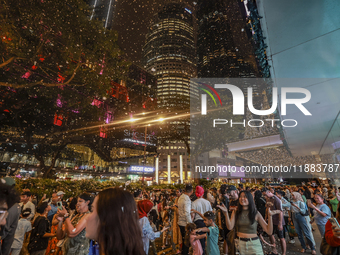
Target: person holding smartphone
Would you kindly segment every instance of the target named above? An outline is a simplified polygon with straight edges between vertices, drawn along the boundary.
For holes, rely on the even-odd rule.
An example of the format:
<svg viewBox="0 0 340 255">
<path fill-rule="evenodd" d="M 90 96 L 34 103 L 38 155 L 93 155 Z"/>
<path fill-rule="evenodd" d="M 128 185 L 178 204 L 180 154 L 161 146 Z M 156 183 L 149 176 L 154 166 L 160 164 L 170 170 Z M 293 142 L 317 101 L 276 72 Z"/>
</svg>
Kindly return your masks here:
<svg viewBox="0 0 340 255">
<path fill-rule="evenodd" d="M 162 230 L 157 232 L 154 232 L 147 217 L 147 215 L 153 207 L 153 203 L 149 200 L 141 200 L 137 202 L 137 207 L 139 218 L 139 224 L 141 228 L 142 232 L 142 237 L 143 247 L 146 255 L 147 253 L 148 255 L 149 248 L 149 244 L 150 240 L 155 240 L 155 239 L 160 237 L 163 232 L 167 231 L 169 227 L 168 226 L 164 226 Z"/>
<path fill-rule="evenodd" d="M 337 221 L 337 224 L 332 224 L 332 223 L 329 218 L 325 226 L 325 239 L 328 244 L 333 247 L 339 247 L 340 245 L 340 228 L 338 225 L 340 221 L 340 207 L 338 203 L 338 205 L 336 215 L 336 217 L 332 219 Z"/>
<path fill-rule="evenodd" d="M 293 220 L 296 231 L 298 235 L 298 238 L 301 244 L 302 248 L 301 253 L 305 252 L 307 248 L 305 240 L 305 236 L 308 244 L 312 250 L 312 254 L 316 254 L 316 250 L 314 238 L 311 230 L 304 215 L 308 209 L 305 205 L 304 201 L 302 198 L 301 194 L 297 192 L 293 192 L 292 194 L 291 209 L 290 215 L 291 215 L 288 220 Z"/>
<path fill-rule="evenodd" d="M 317 205 L 315 206 L 314 204 L 310 203 L 307 205 L 311 208 L 314 209 L 314 219 L 320 232 L 321 236 L 324 236 L 325 232 L 325 225 L 330 217 L 331 217 L 331 211 L 329 207 L 324 203 L 324 199 L 322 195 L 319 193 L 317 194 L 315 194 L 314 199 L 315 200 Z"/>
</svg>

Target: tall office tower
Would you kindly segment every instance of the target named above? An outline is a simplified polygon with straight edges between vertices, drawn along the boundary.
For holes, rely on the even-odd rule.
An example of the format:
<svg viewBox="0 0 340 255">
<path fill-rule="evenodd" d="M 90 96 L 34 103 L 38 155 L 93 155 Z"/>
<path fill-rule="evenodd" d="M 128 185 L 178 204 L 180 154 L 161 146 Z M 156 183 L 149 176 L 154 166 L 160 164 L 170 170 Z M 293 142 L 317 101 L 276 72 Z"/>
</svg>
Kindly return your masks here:
<svg viewBox="0 0 340 255">
<path fill-rule="evenodd" d="M 113 24 L 114 11 L 115 7 L 115 0 L 85 0 L 85 1 L 92 9 L 90 13 L 90 20 L 95 19 L 96 19 L 103 22 L 103 26 L 107 29 L 111 29 Z"/>
<path fill-rule="evenodd" d="M 159 107 L 167 106 L 169 107 L 173 106 L 171 102 L 179 96 L 189 96 L 189 81 L 191 77 L 196 77 L 196 68 L 195 47 L 193 23 L 193 18 L 191 10 L 184 5 L 176 3 L 169 3 L 160 12 L 156 14 L 150 27 L 149 32 L 146 37 L 146 42 L 143 48 L 143 62 L 147 70 L 152 73 L 157 77 L 157 95 Z"/>
<path fill-rule="evenodd" d="M 190 78 L 197 76 L 196 66 L 195 47 L 192 8 L 183 4 L 177 3 L 170 3 L 165 5 L 163 9 L 156 14 L 150 26 L 149 31 L 146 37 L 146 42 L 143 48 L 143 62 L 147 70 L 157 77 L 157 93 L 158 107 L 170 111 L 175 108 L 183 108 L 189 110 Z M 181 142 L 171 140 L 167 145 L 158 147 L 158 152 L 160 155 L 160 160 L 159 164 L 160 170 L 160 182 L 177 182 L 181 179 L 180 175 L 182 174 L 183 181 L 190 179 L 190 168 L 186 146 Z M 173 120 L 165 124 L 175 126 L 175 132 L 181 132 L 188 123 L 184 121 Z"/>
<path fill-rule="evenodd" d="M 197 34 L 198 68 L 198 77 L 211 77 L 220 78 L 231 77 L 235 78 L 242 77 L 255 77 L 257 73 L 256 63 L 250 39 L 247 36 L 246 29 L 246 23 L 242 16 L 242 11 L 244 11 L 244 5 L 236 0 L 198 0 L 197 5 L 198 35 Z"/>
</svg>

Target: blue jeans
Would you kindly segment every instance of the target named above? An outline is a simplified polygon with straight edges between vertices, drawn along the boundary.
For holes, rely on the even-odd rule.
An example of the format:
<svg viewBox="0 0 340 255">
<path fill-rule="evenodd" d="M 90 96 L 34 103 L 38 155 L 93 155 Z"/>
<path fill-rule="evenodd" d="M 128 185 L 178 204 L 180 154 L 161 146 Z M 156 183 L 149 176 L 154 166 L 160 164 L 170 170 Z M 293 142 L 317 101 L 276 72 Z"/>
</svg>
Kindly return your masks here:
<svg viewBox="0 0 340 255">
<path fill-rule="evenodd" d="M 317 226 L 321 235 L 321 237 L 324 237 L 325 233 L 325 225 L 321 225 L 317 224 Z"/>
<path fill-rule="evenodd" d="M 299 240 L 303 249 L 306 249 L 306 243 L 305 245 L 304 235 L 306 238 L 308 243 L 312 250 L 316 250 L 315 246 L 313 242 L 312 232 L 311 232 L 306 220 L 304 216 L 303 216 L 299 213 L 293 213 L 293 220 L 296 232 L 297 232 Z"/>
</svg>

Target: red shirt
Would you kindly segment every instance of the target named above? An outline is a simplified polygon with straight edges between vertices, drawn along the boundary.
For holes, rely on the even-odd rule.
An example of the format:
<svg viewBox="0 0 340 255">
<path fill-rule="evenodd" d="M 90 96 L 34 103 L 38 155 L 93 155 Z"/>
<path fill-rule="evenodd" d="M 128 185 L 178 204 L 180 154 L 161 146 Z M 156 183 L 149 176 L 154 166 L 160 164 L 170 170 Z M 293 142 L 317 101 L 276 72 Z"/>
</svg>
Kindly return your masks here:
<svg viewBox="0 0 340 255">
<path fill-rule="evenodd" d="M 337 247 L 340 246 L 340 238 L 338 238 L 333 235 L 332 226 L 331 222 L 328 220 L 325 226 L 325 237 L 326 241 L 329 245 L 333 247 Z"/>
</svg>

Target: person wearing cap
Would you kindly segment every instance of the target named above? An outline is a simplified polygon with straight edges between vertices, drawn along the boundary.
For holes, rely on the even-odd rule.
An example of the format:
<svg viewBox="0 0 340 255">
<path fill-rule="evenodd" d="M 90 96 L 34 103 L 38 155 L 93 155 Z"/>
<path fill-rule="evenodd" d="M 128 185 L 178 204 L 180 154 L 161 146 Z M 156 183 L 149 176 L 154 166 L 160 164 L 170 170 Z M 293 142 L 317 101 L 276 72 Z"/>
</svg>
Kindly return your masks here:
<svg viewBox="0 0 340 255">
<path fill-rule="evenodd" d="M 19 196 L 17 196 L 17 201 L 11 201 L 11 205 L 8 205 L 8 214 L 7 219 L 5 224 L 1 229 L 1 233 L 0 233 L 2 241 L 1 250 L 3 255 L 9 255 L 11 250 L 11 246 L 13 242 L 15 233 L 19 219 L 21 211 L 19 204 L 16 202 L 19 202 Z M 1 179 L 1 183 L 2 183 L 8 187 L 14 192 L 15 190 L 15 181 L 13 178 L 9 177 L 4 177 L 6 178 Z"/>
<path fill-rule="evenodd" d="M 34 217 L 35 213 L 35 208 L 34 204 L 30 201 L 31 193 L 30 191 L 26 191 L 22 192 L 22 193 L 20 197 L 21 201 L 20 206 L 22 211 L 28 208 L 32 209 L 31 210 L 31 214 L 28 216 L 27 220 L 31 221 Z"/>
<path fill-rule="evenodd" d="M 25 236 L 26 233 L 32 230 L 32 226 L 30 221 L 27 220 L 27 218 L 30 214 L 32 209 L 28 208 L 24 210 L 23 210 L 21 214 L 21 218 L 18 223 L 17 228 L 15 232 L 14 240 L 12 245 L 11 248 L 11 255 L 19 255 L 22 248 Z"/>
<path fill-rule="evenodd" d="M 184 192 L 180 197 L 178 200 L 178 211 L 179 215 L 178 219 L 178 223 L 182 237 L 182 255 L 188 255 L 189 251 L 189 246 L 188 248 L 185 244 L 186 229 L 185 228 L 188 223 L 192 223 L 191 214 L 191 202 L 190 197 L 193 193 L 193 189 L 191 185 L 186 185 Z"/>
<path fill-rule="evenodd" d="M 63 201 L 63 196 L 66 194 L 62 191 L 58 191 L 57 194 L 58 197 L 60 198 L 59 201 Z"/>
<path fill-rule="evenodd" d="M 212 211 L 212 209 L 211 205 L 209 201 L 203 198 L 204 192 L 204 188 L 200 186 L 196 186 L 195 194 L 197 198 L 192 204 L 191 208 L 196 211 L 200 213 L 200 214 L 193 212 L 191 214 L 192 219 L 195 224 L 198 228 L 202 228 L 206 227 L 204 220 L 199 214 L 204 215 L 207 211 Z M 200 240 L 203 251 L 203 255 L 205 254 L 205 238 L 200 239 Z M 203 233 L 199 233 L 200 235 L 205 233 L 201 232 Z"/>
</svg>

